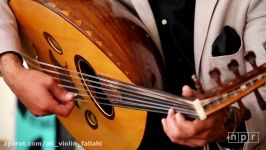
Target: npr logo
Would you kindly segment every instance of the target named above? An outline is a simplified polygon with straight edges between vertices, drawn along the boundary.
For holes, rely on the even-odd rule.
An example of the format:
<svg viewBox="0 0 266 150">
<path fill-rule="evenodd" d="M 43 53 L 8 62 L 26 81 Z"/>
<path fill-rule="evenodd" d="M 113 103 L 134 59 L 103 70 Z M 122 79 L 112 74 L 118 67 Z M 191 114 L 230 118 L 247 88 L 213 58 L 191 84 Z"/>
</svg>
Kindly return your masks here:
<svg viewBox="0 0 266 150">
<path fill-rule="evenodd" d="M 229 135 L 228 138 L 228 143 L 259 143 L 259 132 L 229 132 L 228 135 Z"/>
</svg>

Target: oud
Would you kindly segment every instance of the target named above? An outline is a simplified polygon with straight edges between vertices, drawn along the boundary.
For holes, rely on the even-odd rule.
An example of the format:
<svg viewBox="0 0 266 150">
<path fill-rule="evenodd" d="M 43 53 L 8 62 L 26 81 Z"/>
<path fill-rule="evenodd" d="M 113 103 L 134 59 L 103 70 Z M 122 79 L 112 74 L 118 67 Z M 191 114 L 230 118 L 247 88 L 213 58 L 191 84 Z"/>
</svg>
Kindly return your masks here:
<svg viewBox="0 0 266 150">
<path fill-rule="evenodd" d="M 247 110 L 240 99 L 254 91 L 262 109 L 266 108 L 265 102 L 261 97 L 257 89 L 266 83 L 266 64 L 258 66 L 254 63 L 255 55 L 251 51 L 246 57 L 255 69 L 241 76 L 237 71 L 237 61 L 232 61 L 228 66 L 235 74 L 238 79 L 224 83 L 220 80 L 220 73 L 217 68 L 211 71 L 210 75 L 219 86 L 209 91 L 203 91 L 198 80 L 195 81 L 199 91 L 196 98 L 188 99 L 160 91 L 163 87 L 162 74 L 163 61 L 160 54 L 141 21 L 129 10 L 117 1 L 99 0 L 59 0 L 10 0 L 10 4 L 19 24 L 24 49 L 22 53 L 30 68 L 42 71 L 52 76 L 63 87 L 78 95 L 75 99 L 75 107 L 68 118 L 58 116 L 59 120 L 76 140 L 81 143 L 85 141 L 102 141 L 101 149 L 137 149 L 142 143 L 147 127 L 147 123 L 152 113 L 165 113 L 172 108 L 188 117 L 203 120 L 212 114 L 237 102 L 242 109 Z M 98 148 L 82 145 L 89 149 Z"/>
</svg>

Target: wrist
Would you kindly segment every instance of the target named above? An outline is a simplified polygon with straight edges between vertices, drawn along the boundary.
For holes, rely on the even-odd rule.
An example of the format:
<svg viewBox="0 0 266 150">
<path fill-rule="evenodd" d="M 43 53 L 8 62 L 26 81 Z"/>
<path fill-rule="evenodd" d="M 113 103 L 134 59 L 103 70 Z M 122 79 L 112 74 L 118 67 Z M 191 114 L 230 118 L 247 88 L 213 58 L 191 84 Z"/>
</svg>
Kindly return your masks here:
<svg viewBox="0 0 266 150">
<path fill-rule="evenodd" d="M 9 76 L 13 74 L 15 74 L 22 69 L 24 69 L 22 62 L 22 61 L 21 57 L 17 54 L 12 52 L 8 52 L 8 53 L 1 54 L 0 57 L 0 71 L 2 75 L 4 78 Z"/>
</svg>

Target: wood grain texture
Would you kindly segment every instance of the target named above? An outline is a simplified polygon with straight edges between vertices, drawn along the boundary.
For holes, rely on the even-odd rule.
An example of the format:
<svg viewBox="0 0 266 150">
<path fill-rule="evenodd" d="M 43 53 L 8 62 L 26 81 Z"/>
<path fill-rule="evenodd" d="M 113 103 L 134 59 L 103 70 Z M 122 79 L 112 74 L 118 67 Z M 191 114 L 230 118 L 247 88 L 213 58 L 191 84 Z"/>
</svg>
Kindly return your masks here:
<svg viewBox="0 0 266 150">
<path fill-rule="evenodd" d="M 17 19 L 20 29 L 22 40 L 24 47 L 23 53 L 46 63 L 53 64 L 51 54 L 59 65 L 71 70 L 78 71 L 74 57 L 78 55 L 83 57 L 91 66 L 99 76 L 105 76 L 128 83 L 159 89 L 162 88 L 161 72 L 162 62 L 160 55 L 142 23 L 128 10 L 117 1 L 101 0 L 71 0 L 11 0 L 10 5 Z M 92 99 L 83 97 L 82 99 L 92 103 L 79 103 L 74 109 L 68 118 L 59 117 L 60 120 L 74 138 L 82 144 L 82 141 L 102 141 L 102 146 L 96 147 L 88 145 L 82 145 L 88 149 L 137 149 L 142 140 L 145 129 L 147 112 L 114 107 L 115 115 L 114 119 L 109 119 L 103 115 L 100 109 L 94 104 Z M 84 117 L 86 110 L 93 112 L 97 119 L 98 123 L 98 127 L 94 129 L 89 126 Z M 63 51 L 58 53 L 45 38 L 44 33 L 51 35 Z M 80 79 L 74 78 L 75 74 L 70 72 L 72 83 L 76 87 L 86 91 Z M 83 91 L 79 91 L 80 94 L 88 95 L 88 93 Z"/>
<path fill-rule="evenodd" d="M 148 77 L 144 78 L 142 77 L 147 76 L 147 71 L 155 72 L 157 66 L 162 67 L 162 60 L 158 50 L 157 49 L 146 31 L 144 26 L 140 20 L 121 4 L 117 1 L 99 0 L 78 0 L 74 3 L 70 0 L 35 0 L 38 2 L 51 9 L 56 13 L 60 15 L 79 30 L 108 56 L 133 82 L 146 87 L 149 81 Z"/>
</svg>

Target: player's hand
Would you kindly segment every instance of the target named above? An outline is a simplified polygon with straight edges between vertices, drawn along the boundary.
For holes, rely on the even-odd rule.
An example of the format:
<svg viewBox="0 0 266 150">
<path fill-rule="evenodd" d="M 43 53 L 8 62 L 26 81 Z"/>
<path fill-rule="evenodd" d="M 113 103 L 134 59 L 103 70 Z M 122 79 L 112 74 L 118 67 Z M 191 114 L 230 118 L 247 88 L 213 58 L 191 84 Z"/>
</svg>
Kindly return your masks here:
<svg viewBox="0 0 266 150">
<path fill-rule="evenodd" d="M 170 139 L 173 143 L 180 144 L 192 147 L 198 147 L 203 146 L 208 143 L 214 141 L 223 140 L 227 137 L 228 133 L 228 129 L 226 129 L 224 125 L 226 117 L 225 113 L 222 111 L 218 112 L 213 115 L 208 117 L 207 119 L 202 121 L 197 119 L 192 121 L 187 120 L 183 117 L 181 113 L 177 113 L 172 109 L 170 109 L 167 118 L 162 119 L 163 128 L 165 132 Z M 190 97 L 194 96 L 193 95 L 193 90 L 191 90 L 188 86 L 184 86 L 183 89 L 183 96 Z"/>
<path fill-rule="evenodd" d="M 15 54 L 9 53 L 0 57 L 0 69 L 4 79 L 14 93 L 28 109 L 33 115 L 38 116 L 43 116 L 52 114 L 56 114 L 65 117 L 69 115 L 74 106 L 73 98 L 76 96 L 74 94 L 67 91 L 63 88 L 59 86 L 55 80 L 51 77 L 43 73 L 38 71 L 25 69 L 22 64 L 20 59 Z"/>
</svg>

